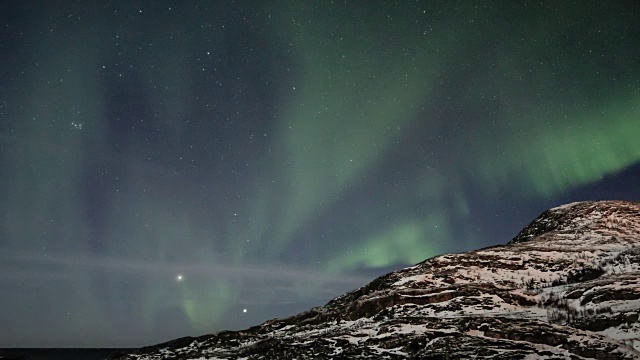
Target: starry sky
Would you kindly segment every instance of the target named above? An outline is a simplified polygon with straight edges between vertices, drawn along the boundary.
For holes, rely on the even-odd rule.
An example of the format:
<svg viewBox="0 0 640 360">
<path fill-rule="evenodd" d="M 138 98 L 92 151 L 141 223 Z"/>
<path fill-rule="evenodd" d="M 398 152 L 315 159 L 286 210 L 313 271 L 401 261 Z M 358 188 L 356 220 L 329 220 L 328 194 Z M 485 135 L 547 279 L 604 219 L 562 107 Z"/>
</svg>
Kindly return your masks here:
<svg viewBox="0 0 640 360">
<path fill-rule="evenodd" d="M 178 337 L 246 327 L 317 306 L 384 273 L 442 254 L 506 243 L 543 210 L 566 202 L 603 199 L 640 200 L 640 7 L 637 2 L 384 1 L 137 1 L 2 1 L 0 9 L 0 347 L 123 347 L 148 345 Z"/>
</svg>

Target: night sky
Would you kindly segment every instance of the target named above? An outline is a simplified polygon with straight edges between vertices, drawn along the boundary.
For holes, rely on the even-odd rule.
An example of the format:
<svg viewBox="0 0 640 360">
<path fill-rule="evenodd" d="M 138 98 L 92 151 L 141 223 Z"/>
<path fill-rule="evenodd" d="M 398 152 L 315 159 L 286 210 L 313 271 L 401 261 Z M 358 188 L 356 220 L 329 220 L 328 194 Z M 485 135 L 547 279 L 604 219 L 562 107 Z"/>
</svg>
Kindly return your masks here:
<svg viewBox="0 0 640 360">
<path fill-rule="evenodd" d="M 633 1 L 526 2 L 522 1 L 101 1 L 1 1 L 0 11 L 0 347 L 116 347 L 148 345 L 178 337 L 246 327 L 317 306 L 384 273 L 442 254 L 506 243 L 543 210 L 566 202 L 603 199 L 640 200 L 640 5 Z"/>
</svg>

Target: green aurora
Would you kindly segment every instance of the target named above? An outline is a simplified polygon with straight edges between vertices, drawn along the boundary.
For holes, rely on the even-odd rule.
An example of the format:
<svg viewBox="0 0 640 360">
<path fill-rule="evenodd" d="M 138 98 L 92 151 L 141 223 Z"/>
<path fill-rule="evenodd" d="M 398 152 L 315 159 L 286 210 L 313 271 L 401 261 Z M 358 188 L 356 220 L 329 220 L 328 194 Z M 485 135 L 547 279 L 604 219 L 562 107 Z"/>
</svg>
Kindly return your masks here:
<svg viewBox="0 0 640 360">
<path fill-rule="evenodd" d="M 103 330 L 102 342 L 123 344 L 113 313 L 127 320 L 143 314 L 136 342 L 155 342 L 167 337 L 208 332 L 218 328 L 250 325 L 234 318 L 241 307 L 266 307 L 289 294 L 301 306 L 335 297 L 335 277 L 413 264 L 438 254 L 497 243 L 470 226 L 477 210 L 508 191 L 518 202 L 546 202 L 640 164 L 640 91 L 636 48 L 628 45 L 638 34 L 629 32 L 633 16 L 604 16 L 614 11 L 593 3 L 581 9 L 507 5 L 493 8 L 472 3 L 431 5 L 386 2 L 374 5 L 274 2 L 243 18 L 226 6 L 172 7 L 181 16 L 174 21 L 163 6 L 137 11 L 133 5 L 116 7 L 127 15 L 114 23 L 104 19 L 89 5 L 71 11 L 44 9 L 29 16 L 28 49 L 11 78 L 2 124 L 2 248 L 17 254 L 34 254 L 48 272 L 75 272 L 71 280 L 65 276 L 51 293 L 86 316 L 54 315 L 53 321 L 65 322 L 68 334 L 91 333 L 94 326 Z M 176 333 L 152 334 L 162 316 L 176 319 Z M 4 297 L 21 314 L 35 303 L 15 293 Z M 102 260 L 70 265 L 48 259 L 54 255 Z M 211 25 L 210 18 L 223 19 L 222 14 L 237 16 L 237 23 Z M 67 14 L 82 14 L 83 20 L 66 23 Z M 253 322 L 276 316 L 265 310 Z M 244 269 L 256 266 L 265 278 Z M 283 276 L 288 271 L 301 273 L 300 278 Z M 174 281 L 176 273 L 185 273 L 184 281 Z M 611 6 L 626 15 L 622 4 Z M 95 346 L 90 340 L 74 346 Z M 103 19 L 90 26 L 87 19 Z M 35 305 L 49 304 L 43 297 Z M 110 259 L 118 259 L 117 271 Z"/>
</svg>

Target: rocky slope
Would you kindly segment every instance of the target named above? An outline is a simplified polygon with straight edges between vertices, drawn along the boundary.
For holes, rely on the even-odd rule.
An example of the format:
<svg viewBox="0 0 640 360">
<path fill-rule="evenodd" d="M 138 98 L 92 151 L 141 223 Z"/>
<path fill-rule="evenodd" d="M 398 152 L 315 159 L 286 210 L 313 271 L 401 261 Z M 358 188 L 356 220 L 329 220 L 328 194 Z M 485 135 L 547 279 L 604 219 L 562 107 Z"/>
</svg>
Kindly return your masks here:
<svg viewBox="0 0 640 360">
<path fill-rule="evenodd" d="M 345 294 L 324 305 L 285 319 L 276 319 L 243 331 L 229 331 L 193 338 L 184 338 L 140 350 L 134 354 L 122 355 L 120 359 L 424 359 L 640 359 L 640 204 L 620 201 L 602 201 L 567 204 L 544 212 L 507 244 L 464 253 L 434 257 L 414 266 L 387 274 L 358 289 Z"/>
</svg>

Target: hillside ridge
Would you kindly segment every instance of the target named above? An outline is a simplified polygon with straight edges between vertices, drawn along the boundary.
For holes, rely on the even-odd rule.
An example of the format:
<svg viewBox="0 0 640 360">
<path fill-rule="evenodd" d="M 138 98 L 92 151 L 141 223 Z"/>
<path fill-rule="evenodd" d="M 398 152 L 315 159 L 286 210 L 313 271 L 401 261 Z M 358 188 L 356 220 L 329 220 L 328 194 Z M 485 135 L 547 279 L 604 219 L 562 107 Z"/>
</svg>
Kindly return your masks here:
<svg viewBox="0 0 640 360">
<path fill-rule="evenodd" d="M 410 267 L 386 274 L 359 288 L 337 297 L 326 304 L 284 319 L 275 319 L 242 331 L 226 331 L 194 338 L 185 338 L 146 348 L 116 358 L 146 360 L 167 358 L 184 359 L 449 359 L 639 359 L 640 352 L 640 204 L 624 201 L 588 201 L 564 205 L 544 211 L 507 244 L 462 253 L 437 256 Z"/>
</svg>

